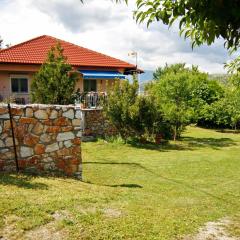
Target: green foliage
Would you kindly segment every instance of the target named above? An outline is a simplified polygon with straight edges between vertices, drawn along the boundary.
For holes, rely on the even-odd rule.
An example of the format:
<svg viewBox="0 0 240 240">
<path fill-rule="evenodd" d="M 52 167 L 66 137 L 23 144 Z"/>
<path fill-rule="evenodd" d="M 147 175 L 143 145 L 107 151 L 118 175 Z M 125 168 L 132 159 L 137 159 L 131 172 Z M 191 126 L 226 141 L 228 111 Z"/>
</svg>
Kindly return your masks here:
<svg viewBox="0 0 240 240">
<path fill-rule="evenodd" d="M 162 76 L 168 73 L 176 73 L 185 69 L 185 65 L 187 64 L 184 63 L 176 63 L 178 64 L 174 64 L 170 65 L 166 64 L 165 67 L 158 67 L 153 74 L 153 80 L 160 80 Z"/>
<path fill-rule="evenodd" d="M 172 127 L 172 131 L 175 133 L 173 137 L 175 141 L 180 136 L 185 127 L 190 121 L 193 110 L 190 103 L 191 90 L 190 79 L 190 74 L 186 71 L 180 71 L 174 74 L 173 72 L 162 75 L 162 78 L 153 85 L 150 91 L 156 98 L 161 109 L 163 113 L 164 119 L 170 123 Z"/>
<path fill-rule="evenodd" d="M 197 73 L 199 74 L 195 74 L 194 78 L 193 78 L 191 83 L 192 87 L 192 91 L 191 95 L 192 99 L 191 102 L 192 106 L 194 109 L 194 115 L 191 122 L 195 122 L 205 127 L 206 123 L 206 109 L 210 109 L 209 107 L 210 105 L 224 97 L 224 90 L 222 86 L 218 81 L 209 79 L 207 74 L 201 73 Z M 208 118 L 207 123 L 211 125 L 209 121 L 210 118 Z M 211 124 L 214 125 L 216 124 Z"/>
<path fill-rule="evenodd" d="M 171 130 L 168 123 L 163 120 L 161 109 L 158 106 L 155 98 L 151 96 L 138 96 L 138 83 L 135 78 L 132 84 L 127 80 L 122 81 L 118 81 L 115 85 L 113 90 L 109 91 L 108 95 L 108 99 L 105 105 L 104 109 L 105 113 L 108 118 L 118 130 L 122 138 L 126 140 L 130 137 L 139 139 L 151 137 L 158 133 L 162 133 L 167 139 Z"/>
<path fill-rule="evenodd" d="M 154 75 L 155 81 L 151 82 L 146 88 L 146 91 L 151 95 L 155 96 L 158 102 L 158 106 L 163 113 L 163 120 L 167 122 L 171 125 L 172 130 L 169 132 L 173 132 L 173 139 L 179 138 L 186 125 L 194 121 L 198 118 L 198 111 L 196 107 L 204 102 L 204 97 L 206 98 L 209 96 L 204 96 L 204 94 L 211 94 L 204 91 L 206 89 L 202 85 L 204 80 L 206 83 L 207 75 L 199 72 L 197 66 L 192 66 L 192 68 L 187 68 L 184 63 L 177 63 L 179 64 L 167 65 L 163 68 L 158 68 Z M 202 90 L 200 87 L 202 86 Z"/>
<path fill-rule="evenodd" d="M 194 99 L 198 99 L 202 101 L 205 103 L 210 104 L 218 100 L 222 97 L 223 97 L 224 93 L 223 87 L 215 80 L 209 80 L 207 74 L 202 73 L 198 73 L 200 74 L 197 74 L 192 82 L 192 96 Z"/>
<path fill-rule="evenodd" d="M 225 68 L 229 69 L 228 70 L 228 73 L 231 74 L 236 74 L 240 73 L 240 56 L 238 56 L 238 57 L 231 61 L 230 63 L 226 64 L 225 63 Z"/>
<path fill-rule="evenodd" d="M 132 130 L 133 132 L 132 125 L 131 110 L 132 106 L 136 103 L 138 88 L 138 83 L 136 79 L 135 78 L 132 84 L 127 80 L 119 81 L 118 80 L 115 84 L 113 90 L 108 91 L 108 100 L 105 105 L 104 110 L 106 114 L 109 119 L 115 126 L 118 130 L 122 138 L 125 139 L 132 135 Z"/>
<path fill-rule="evenodd" d="M 140 96 L 138 97 L 137 97 L 135 102 L 130 108 L 130 115 L 132 128 L 133 128 L 135 133 L 137 133 L 137 135 L 141 137 L 144 133 L 148 131 L 152 132 L 155 130 L 153 130 L 155 122 L 154 120 L 155 120 L 154 104 L 151 104 L 150 99 L 144 96 Z"/>
<path fill-rule="evenodd" d="M 163 115 L 163 114 L 160 107 L 159 107 L 155 97 L 151 96 L 138 96 L 134 105 L 131 106 L 130 112 L 132 127 L 132 128 L 136 134 L 137 133 L 138 137 L 142 138 L 145 134 L 146 137 L 153 136 L 157 135 L 155 134 L 160 134 L 166 139 L 170 138 L 171 132 L 171 128 L 169 122 L 164 120 Z"/>
<path fill-rule="evenodd" d="M 235 88 L 240 90 L 240 72 L 236 72 L 238 73 L 232 74 L 229 78 L 230 85 L 231 83 Z"/>
<path fill-rule="evenodd" d="M 32 84 L 31 89 L 31 93 L 32 101 L 34 102 L 46 104 L 68 104 L 73 103 L 73 95 L 77 78 L 77 73 L 71 73 L 72 67 L 67 62 L 67 58 L 63 54 L 64 50 L 59 43 L 54 47 L 52 47 L 48 54 L 47 60 L 43 64 L 40 69 L 35 75 Z"/>
<path fill-rule="evenodd" d="M 233 128 L 237 129 L 240 125 L 240 84 L 239 75 L 236 74 L 231 76 L 228 85 L 224 84 L 217 80 L 213 79 L 209 79 L 208 75 L 200 72 L 196 66 L 192 66 L 191 68 L 187 68 L 184 63 L 167 65 L 163 68 L 158 68 L 155 73 L 153 81 L 146 85 L 144 96 L 137 96 L 138 85 L 136 81 L 131 85 L 128 81 L 118 82 L 114 90 L 109 94 L 109 98 L 106 110 L 107 115 L 117 128 L 124 139 L 131 137 L 143 138 L 145 136 L 153 136 L 160 133 L 165 138 L 171 138 L 176 139 L 180 137 L 186 126 L 192 123 L 196 123 L 201 126 L 207 127 L 228 128 Z"/>
<path fill-rule="evenodd" d="M 237 129 L 239 125 L 240 121 L 240 96 L 239 79 L 237 75 L 234 75 L 229 78 L 229 83 L 225 86 L 217 85 L 212 89 L 212 93 L 216 92 L 213 96 L 215 95 L 212 102 L 206 102 L 201 109 L 198 123 L 202 126 L 208 127 L 233 128 Z M 209 82 L 212 83 L 212 81 Z"/>
<path fill-rule="evenodd" d="M 228 107 L 228 102 L 226 98 L 225 97 L 223 98 L 218 100 L 210 105 L 205 105 L 203 108 L 201 113 L 202 113 L 201 117 L 202 117 L 199 121 L 199 125 L 207 127 L 214 127 L 221 128 L 230 127 L 231 125 L 231 114 Z"/>
<path fill-rule="evenodd" d="M 238 125 L 240 121 L 240 90 L 235 88 L 234 90 L 228 93 L 227 100 L 227 107 L 229 112 L 231 116 L 231 125 L 236 131 Z"/>
<path fill-rule="evenodd" d="M 82 143 L 82 151 L 84 155 L 83 168 L 84 183 L 78 180 L 55 177 L 34 177 L 17 174 L 0 174 L 0 234 L 3 239 L 62 239 L 121 240 L 125 239 L 144 240 L 159 240 L 182 239 L 187 236 L 192 240 L 201 227 L 207 222 L 233 216 L 239 214 L 240 210 L 239 196 L 240 192 L 240 183 L 239 178 L 240 166 L 239 161 L 240 135 L 198 128 L 189 128 L 181 141 L 159 146 L 153 145 L 135 145 L 112 143 L 104 141 Z M 235 229 L 239 237 L 240 223 L 239 216 Z M 230 230 L 234 230 L 232 224 Z"/>
<path fill-rule="evenodd" d="M 223 84 L 221 81 L 210 78 L 207 74 L 199 72 L 198 67 L 186 68 L 184 64 L 176 64 L 174 65 L 167 65 L 163 68 L 158 68 L 155 74 L 155 81 L 151 82 L 147 87 L 146 90 L 159 98 L 159 105 L 164 114 L 164 119 L 170 123 L 173 129 L 175 128 L 177 137 L 179 136 L 186 125 L 190 123 L 196 123 L 201 126 L 208 127 L 233 128 L 237 128 L 240 122 L 239 115 L 240 106 L 238 106 L 239 96 L 240 79 L 238 74 L 233 75 L 229 78 L 229 82 Z M 177 130 L 177 121 L 181 122 L 182 127 Z M 184 76 L 185 80 L 184 80 L 179 76 Z M 179 96 L 180 101 L 176 102 Z"/>
<path fill-rule="evenodd" d="M 210 45 L 218 38 L 222 37 L 225 41 L 225 45 L 229 50 L 230 48 L 237 49 L 240 44 L 239 27 L 240 29 L 240 14 L 239 16 L 240 8 L 239 1 L 219 0 L 211 0 L 207 1 L 203 0 L 178 0 L 174 1 L 170 0 L 136 0 L 137 5 L 137 9 L 135 13 L 136 20 L 139 22 L 147 21 L 147 25 L 148 25 L 155 21 L 161 21 L 165 24 L 171 26 L 175 21 L 179 22 L 180 34 L 184 35 L 185 38 L 189 38 L 192 40 L 193 46 L 205 43 Z"/>
</svg>

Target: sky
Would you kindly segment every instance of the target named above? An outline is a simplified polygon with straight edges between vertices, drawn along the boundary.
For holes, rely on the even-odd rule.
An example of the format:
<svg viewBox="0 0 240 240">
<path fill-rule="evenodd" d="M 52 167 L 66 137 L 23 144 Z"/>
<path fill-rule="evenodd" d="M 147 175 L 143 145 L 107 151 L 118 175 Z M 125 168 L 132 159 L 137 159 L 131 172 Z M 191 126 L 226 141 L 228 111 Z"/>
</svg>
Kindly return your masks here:
<svg viewBox="0 0 240 240">
<path fill-rule="evenodd" d="M 225 73 L 224 65 L 230 58 L 226 49 L 224 49 L 223 40 L 217 40 L 214 45 L 198 47 L 192 50 L 190 41 L 186 40 L 179 36 L 178 27 L 176 23 L 171 29 L 159 22 L 154 23 L 148 28 L 144 24 L 137 24 L 133 17 L 133 11 L 135 8 L 134 0 L 130 0 L 129 5 L 123 4 L 115 4 L 109 0 L 85 0 L 84 5 L 78 0 L 0 0 L 0 35 L 3 39 L 6 45 L 9 43 L 13 45 L 41 35 L 50 35 L 106 54 L 135 64 L 135 59 L 127 54 L 135 50 L 138 54 L 138 65 L 141 69 L 148 70 L 154 70 L 159 66 L 163 66 L 167 63 L 170 64 L 184 62 L 190 65 L 198 65 L 200 70 L 212 73 Z"/>
</svg>

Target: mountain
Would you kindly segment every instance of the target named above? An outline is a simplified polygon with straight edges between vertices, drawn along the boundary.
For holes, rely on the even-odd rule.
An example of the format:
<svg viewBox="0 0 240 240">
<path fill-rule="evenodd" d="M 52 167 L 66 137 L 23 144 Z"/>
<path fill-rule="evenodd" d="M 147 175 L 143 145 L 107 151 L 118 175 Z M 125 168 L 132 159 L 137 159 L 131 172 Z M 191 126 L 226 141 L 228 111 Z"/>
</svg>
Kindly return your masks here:
<svg viewBox="0 0 240 240">
<path fill-rule="evenodd" d="M 229 75 L 227 74 L 210 74 L 209 76 L 209 80 L 210 79 L 216 80 L 224 84 L 225 86 L 228 82 Z"/>
<path fill-rule="evenodd" d="M 150 70 L 146 70 L 144 73 L 139 75 L 139 80 L 140 84 L 142 84 L 150 81 L 153 80 L 153 75 L 154 71 Z"/>
<path fill-rule="evenodd" d="M 144 73 L 139 75 L 139 82 L 140 92 L 143 92 L 144 90 L 145 83 L 146 85 L 149 81 L 153 80 L 153 75 L 154 71 L 149 70 L 145 70 L 145 72 Z"/>
</svg>

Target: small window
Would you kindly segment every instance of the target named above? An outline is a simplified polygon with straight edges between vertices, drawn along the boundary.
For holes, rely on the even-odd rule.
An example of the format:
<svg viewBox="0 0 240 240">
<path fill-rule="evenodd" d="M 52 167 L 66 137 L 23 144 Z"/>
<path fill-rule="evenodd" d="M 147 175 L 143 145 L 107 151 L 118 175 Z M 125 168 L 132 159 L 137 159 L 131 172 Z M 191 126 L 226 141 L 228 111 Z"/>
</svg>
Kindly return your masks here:
<svg viewBox="0 0 240 240">
<path fill-rule="evenodd" d="M 91 91 L 96 92 L 97 90 L 97 81 L 94 79 L 84 79 L 84 92 L 93 92 Z"/>
<path fill-rule="evenodd" d="M 11 78 L 11 88 L 13 93 L 28 93 L 28 79 L 26 78 L 20 77 L 22 78 L 18 77 L 20 78 L 16 77 L 12 77 L 14 78 Z"/>
</svg>

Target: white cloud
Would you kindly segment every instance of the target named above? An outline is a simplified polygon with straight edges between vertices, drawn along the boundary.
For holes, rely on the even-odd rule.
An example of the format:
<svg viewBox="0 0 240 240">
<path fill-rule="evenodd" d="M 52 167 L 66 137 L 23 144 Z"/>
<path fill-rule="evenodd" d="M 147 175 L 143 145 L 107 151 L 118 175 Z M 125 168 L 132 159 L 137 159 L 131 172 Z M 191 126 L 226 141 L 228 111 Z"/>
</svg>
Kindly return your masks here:
<svg viewBox="0 0 240 240">
<path fill-rule="evenodd" d="M 223 47 L 223 42 L 220 40 L 211 47 L 203 46 L 192 51 L 191 46 L 189 41 L 185 41 L 179 37 L 177 25 L 170 30 L 165 26 L 159 23 L 155 23 L 148 29 L 143 25 L 136 24 L 132 16 L 132 11 L 134 8 L 133 0 L 131 1 L 129 6 L 122 4 L 115 4 L 108 0 L 85 0 L 85 4 L 81 4 L 79 0 L 12 0 L 0 0 L 0 34 L 6 42 L 14 44 L 44 34 L 48 34 L 107 54 L 134 63 L 134 59 L 127 56 L 127 53 L 132 50 L 138 51 L 139 55 L 139 64 L 142 69 L 155 69 L 158 65 L 162 66 L 166 63 L 186 62 L 188 64 L 192 64 L 199 65 L 202 70 L 212 73 L 220 72 L 224 72 L 223 65 L 229 58 L 226 51 Z"/>
</svg>

